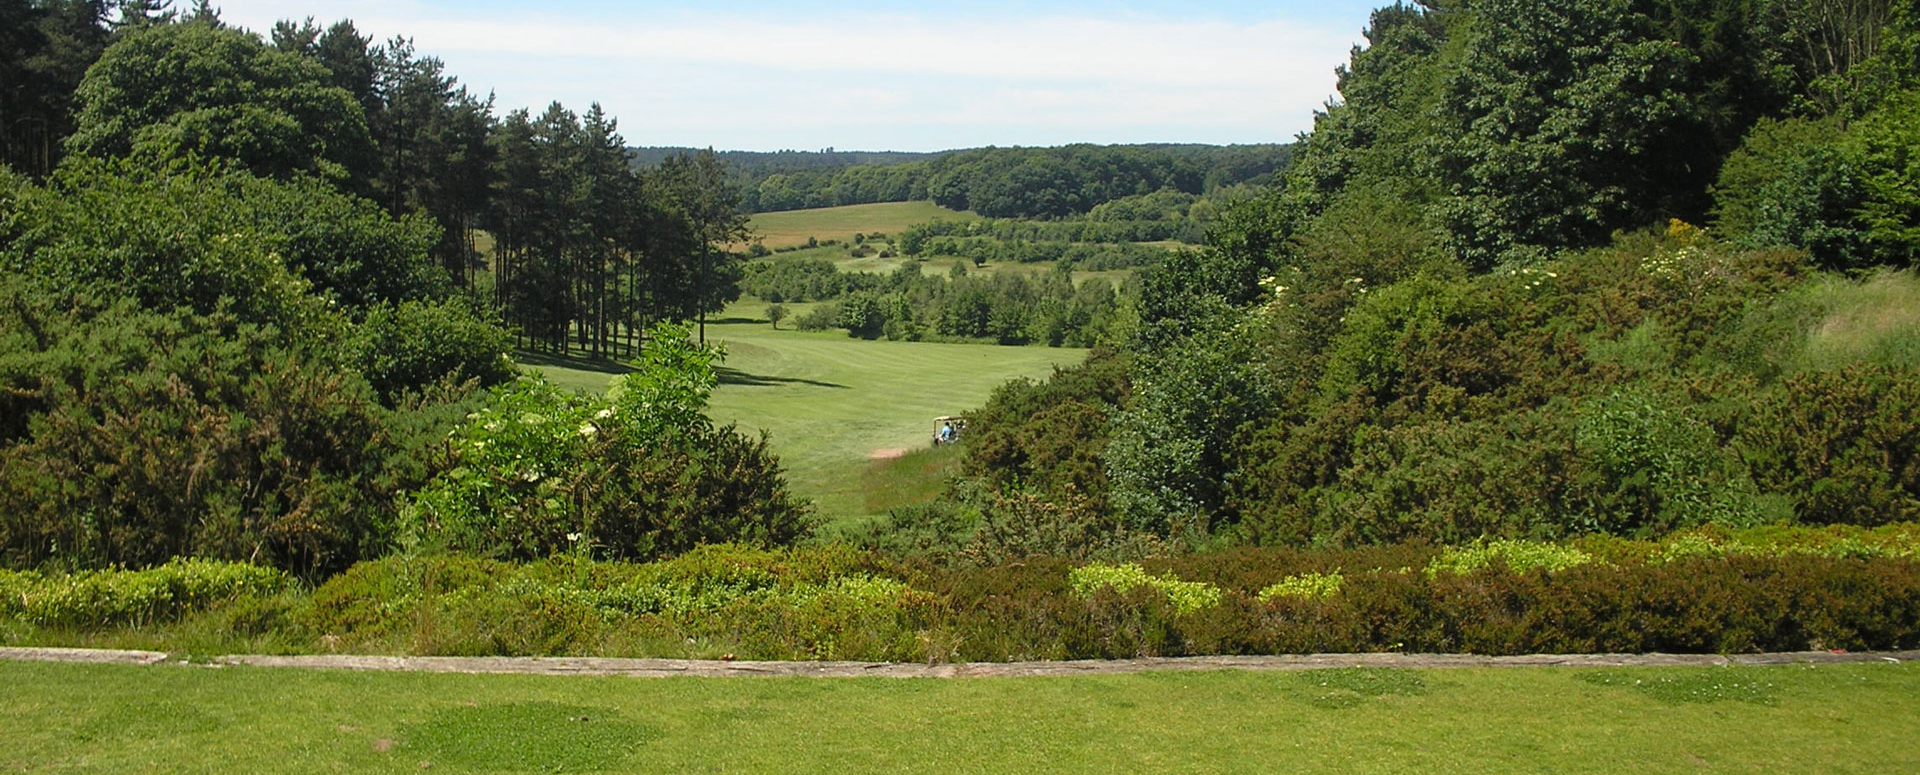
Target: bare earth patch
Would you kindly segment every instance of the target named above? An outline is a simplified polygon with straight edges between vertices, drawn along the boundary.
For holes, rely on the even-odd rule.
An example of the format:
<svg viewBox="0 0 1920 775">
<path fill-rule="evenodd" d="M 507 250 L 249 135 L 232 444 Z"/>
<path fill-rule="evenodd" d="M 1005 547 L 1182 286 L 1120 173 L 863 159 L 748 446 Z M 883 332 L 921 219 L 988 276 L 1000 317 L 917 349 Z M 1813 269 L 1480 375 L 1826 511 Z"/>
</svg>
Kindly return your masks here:
<svg viewBox="0 0 1920 775">
<path fill-rule="evenodd" d="M 885 460 L 896 459 L 904 456 L 909 451 L 905 448 L 878 448 L 871 451 L 867 457 L 871 460 Z"/>
</svg>

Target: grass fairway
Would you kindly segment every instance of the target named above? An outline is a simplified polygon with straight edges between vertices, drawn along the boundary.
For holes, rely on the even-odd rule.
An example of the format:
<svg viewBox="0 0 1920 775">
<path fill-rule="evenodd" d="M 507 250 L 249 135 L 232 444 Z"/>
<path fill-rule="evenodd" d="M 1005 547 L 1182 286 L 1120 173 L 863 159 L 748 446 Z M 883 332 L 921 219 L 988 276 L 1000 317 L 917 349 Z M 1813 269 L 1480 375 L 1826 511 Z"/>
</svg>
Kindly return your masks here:
<svg viewBox="0 0 1920 775">
<path fill-rule="evenodd" d="M 708 413 L 719 423 L 737 422 L 744 431 L 767 430 L 797 495 L 815 500 L 818 512 L 830 521 L 871 514 L 867 480 L 897 484 L 898 477 L 872 477 L 868 471 L 878 450 L 912 451 L 929 445 L 936 416 L 960 413 L 982 405 L 994 387 L 1016 377 L 1045 378 L 1055 366 L 1079 363 L 1087 351 L 1079 349 L 857 340 L 840 331 L 800 332 L 789 322 L 776 332 L 762 317 L 766 304 L 746 301 L 709 320 L 708 338 L 726 343 L 728 354 Z M 615 373 L 605 365 L 547 359 L 528 362 L 560 384 L 586 390 L 603 390 Z M 811 305 L 788 305 L 796 318 Z M 876 506 L 895 505 L 895 499 L 874 499 Z"/>
<path fill-rule="evenodd" d="M 271 669 L 0 663 L 0 772 L 46 773 L 567 772 L 886 773 L 1759 773 L 1908 773 L 1920 771 L 1920 666 L 1867 664 L 1750 668 L 1349 670 L 1284 673 L 1180 673 L 1005 679 L 626 678 L 365 673 Z"/>
<path fill-rule="evenodd" d="M 938 219 L 952 221 L 978 220 L 974 213 L 951 210 L 927 201 L 870 204 L 755 214 L 749 222 L 753 232 L 768 249 L 807 244 L 807 238 L 849 240 L 856 233 L 879 232 L 896 235 L 913 225 Z"/>
<path fill-rule="evenodd" d="M 916 450 L 929 445 L 935 417 L 973 409 L 983 404 L 993 388 L 1015 377 L 1045 377 L 1056 366 L 1080 362 L 1086 353 L 1079 349 L 857 340 L 838 332 L 800 332 L 787 325 L 779 332 L 757 317 L 765 306 L 754 302 L 731 308 L 721 324 L 709 324 L 709 337 L 725 341 L 729 353 L 722 372 L 722 383 L 712 397 L 711 415 L 718 421 L 769 431 L 797 493 L 815 500 L 821 514 L 831 519 L 869 514 L 863 476 L 878 450 Z"/>
</svg>

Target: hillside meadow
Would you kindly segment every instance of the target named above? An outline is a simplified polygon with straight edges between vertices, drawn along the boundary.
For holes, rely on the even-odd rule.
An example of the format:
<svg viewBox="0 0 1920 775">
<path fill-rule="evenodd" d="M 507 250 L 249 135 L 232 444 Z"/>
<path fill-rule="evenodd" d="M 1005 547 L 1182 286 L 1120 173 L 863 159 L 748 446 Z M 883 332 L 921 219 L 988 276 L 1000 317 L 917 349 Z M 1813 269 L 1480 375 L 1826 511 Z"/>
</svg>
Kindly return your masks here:
<svg viewBox="0 0 1920 775">
<path fill-rule="evenodd" d="M 808 239 L 850 241 L 855 234 L 885 233 L 896 234 L 913 225 L 934 220 L 963 221 L 978 219 L 973 213 L 948 209 L 928 201 L 916 201 L 856 205 L 754 214 L 748 224 L 753 237 L 770 249 L 807 245 Z"/>
</svg>

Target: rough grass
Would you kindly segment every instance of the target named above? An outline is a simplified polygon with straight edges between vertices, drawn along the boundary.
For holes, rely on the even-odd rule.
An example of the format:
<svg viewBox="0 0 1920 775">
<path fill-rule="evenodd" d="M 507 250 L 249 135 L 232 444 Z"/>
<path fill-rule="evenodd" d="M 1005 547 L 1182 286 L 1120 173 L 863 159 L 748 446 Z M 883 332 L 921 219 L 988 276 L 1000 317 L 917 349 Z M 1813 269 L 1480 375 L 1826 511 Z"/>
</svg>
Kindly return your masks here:
<svg viewBox="0 0 1920 775">
<path fill-rule="evenodd" d="M 894 508 L 930 502 L 944 491 L 946 480 L 958 473 L 960 466 L 960 448 L 955 444 L 913 449 L 898 457 L 881 458 L 870 462 L 863 474 L 862 482 L 865 493 L 865 511 L 869 514 L 884 514 Z"/>
<path fill-rule="evenodd" d="M 1909 773 L 1920 769 L 1919 667 L 1902 665 L 1743 668 L 1351 670 L 1280 673 L 1186 673 L 991 679 L 624 678 L 370 673 L 177 666 L 149 667 L 0 663 L 0 771 L 83 773 L 421 772 L 1038 773 L 1098 772 L 1263 773 L 1547 772 L 1564 773 Z"/>
<path fill-rule="evenodd" d="M 975 220 L 979 217 L 973 213 L 951 210 L 928 201 L 884 203 L 754 214 L 749 224 L 755 236 L 769 249 L 806 244 L 810 237 L 819 240 L 850 240 L 855 233 L 884 233 L 895 236 L 910 226 L 938 219 L 953 221 Z"/>
<path fill-rule="evenodd" d="M 1882 271 L 1859 281 L 1835 279 L 1816 286 L 1813 292 L 1815 304 L 1826 314 L 1808 333 L 1804 358 L 1812 368 L 1836 368 L 1862 361 L 1892 364 L 1920 363 L 1920 277 L 1909 271 Z"/>
<path fill-rule="evenodd" d="M 876 513 L 868 507 L 867 471 L 876 450 L 930 447 L 935 418 L 980 407 L 995 387 L 1016 377 L 1044 378 L 1055 367 L 1080 362 L 1087 352 L 1081 349 L 858 340 L 841 331 L 801 332 L 789 321 L 776 331 L 764 320 L 765 303 L 744 300 L 708 321 L 708 338 L 726 343 L 728 354 L 708 413 L 719 423 L 736 422 L 745 431 L 767 430 L 797 495 L 814 500 L 819 512 L 830 521 Z M 533 365 L 558 383 L 585 390 L 603 390 L 621 368 L 614 364 L 546 359 Z M 790 319 L 804 315 L 811 304 L 789 304 Z M 881 486 L 899 487 L 898 475 Z"/>
</svg>

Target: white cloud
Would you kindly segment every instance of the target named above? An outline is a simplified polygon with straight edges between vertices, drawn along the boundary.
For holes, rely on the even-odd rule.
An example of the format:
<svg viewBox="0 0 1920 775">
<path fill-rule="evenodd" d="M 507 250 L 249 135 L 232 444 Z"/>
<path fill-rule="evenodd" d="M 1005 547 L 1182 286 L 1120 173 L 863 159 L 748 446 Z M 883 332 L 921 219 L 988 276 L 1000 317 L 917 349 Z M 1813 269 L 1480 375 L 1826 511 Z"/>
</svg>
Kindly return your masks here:
<svg viewBox="0 0 1920 775">
<path fill-rule="evenodd" d="M 1059 15 L 960 19 L 913 16 L 834 15 L 773 21 L 716 13 L 684 12 L 647 19 L 563 18 L 516 11 L 512 18 L 478 16 L 471 6 L 456 16 L 418 2 L 350 2 L 333 4 L 326 13 L 353 19 L 365 35 L 411 35 L 421 53 L 445 59 L 449 71 L 480 92 L 498 90 L 501 107 L 539 107 L 556 98 L 576 108 L 596 99 L 617 116 L 632 141 L 743 147 L 845 147 L 883 127 L 927 127 L 883 145 L 903 147 L 1054 142 L 1029 138 L 1079 126 L 1082 140 L 1109 142 L 1155 139 L 1207 142 L 1284 141 L 1310 126 L 1311 113 L 1333 92 L 1333 67 L 1342 61 L 1355 38 L 1278 20 L 1252 24 L 1129 16 L 1094 18 Z M 264 31 L 276 17 L 306 14 L 284 0 L 253 0 L 221 6 L 228 22 Z M 1189 136 L 1136 137 L 1129 133 L 1170 129 Z M 673 138 L 646 136 L 654 128 L 673 127 Z M 783 128 L 803 136 L 773 140 Z"/>
</svg>

